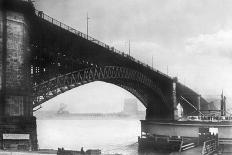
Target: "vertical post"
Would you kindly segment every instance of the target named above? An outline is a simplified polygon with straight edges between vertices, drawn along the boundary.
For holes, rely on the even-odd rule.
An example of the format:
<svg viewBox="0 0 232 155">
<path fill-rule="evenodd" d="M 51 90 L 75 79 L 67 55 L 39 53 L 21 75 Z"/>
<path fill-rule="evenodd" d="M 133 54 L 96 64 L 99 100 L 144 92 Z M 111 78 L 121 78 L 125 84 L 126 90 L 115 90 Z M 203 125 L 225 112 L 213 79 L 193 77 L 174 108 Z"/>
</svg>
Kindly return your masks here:
<svg viewBox="0 0 232 155">
<path fill-rule="evenodd" d="M 224 95 L 224 116 L 226 116 L 226 97 Z"/>
<path fill-rule="evenodd" d="M 167 76 L 169 73 L 169 67 L 167 65 Z"/>
<path fill-rule="evenodd" d="M 129 57 L 130 55 L 130 39 L 129 41 Z"/>
<path fill-rule="evenodd" d="M 152 57 L 152 69 L 153 67 L 153 55 Z"/>
<path fill-rule="evenodd" d="M 173 107 L 173 120 L 178 120 L 178 113 L 177 104 L 176 89 L 177 82 L 178 80 L 176 76 L 174 79 L 173 77 L 172 89 L 172 93 Z"/>
<path fill-rule="evenodd" d="M 87 14 L 87 40 L 88 38 L 88 23 L 90 18 L 88 16 L 88 11 Z"/>
<path fill-rule="evenodd" d="M 197 96 L 198 102 L 198 116 L 201 116 L 201 111 L 200 113 L 201 109 L 201 95 L 199 95 Z"/>
</svg>

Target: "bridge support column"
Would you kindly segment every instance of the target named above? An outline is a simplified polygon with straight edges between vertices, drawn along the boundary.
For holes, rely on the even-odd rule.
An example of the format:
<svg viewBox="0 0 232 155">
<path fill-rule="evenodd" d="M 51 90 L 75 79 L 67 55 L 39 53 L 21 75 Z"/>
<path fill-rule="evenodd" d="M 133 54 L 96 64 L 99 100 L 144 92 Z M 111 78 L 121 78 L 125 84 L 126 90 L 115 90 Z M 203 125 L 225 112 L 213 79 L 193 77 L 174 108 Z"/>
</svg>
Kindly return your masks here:
<svg viewBox="0 0 232 155">
<path fill-rule="evenodd" d="M 25 14 L 14 10 L 17 6 L 10 7 L 11 3 L 18 2 L 20 1 L 14 1 L 8 0 L 2 2 L 3 6 L 1 6 L 0 15 L 0 149 L 13 149 L 32 150 L 36 150 L 37 148 L 36 120 L 33 116 L 32 97 L 31 83 L 30 70 L 30 52 L 31 54 L 29 43 L 29 28 L 27 20 L 24 15 Z"/>
<path fill-rule="evenodd" d="M 178 116 L 177 101 L 176 92 L 177 78 L 174 78 L 173 81 L 172 88 L 172 92 L 173 106 L 173 118 L 174 120 L 178 120 L 179 117 Z"/>
</svg>

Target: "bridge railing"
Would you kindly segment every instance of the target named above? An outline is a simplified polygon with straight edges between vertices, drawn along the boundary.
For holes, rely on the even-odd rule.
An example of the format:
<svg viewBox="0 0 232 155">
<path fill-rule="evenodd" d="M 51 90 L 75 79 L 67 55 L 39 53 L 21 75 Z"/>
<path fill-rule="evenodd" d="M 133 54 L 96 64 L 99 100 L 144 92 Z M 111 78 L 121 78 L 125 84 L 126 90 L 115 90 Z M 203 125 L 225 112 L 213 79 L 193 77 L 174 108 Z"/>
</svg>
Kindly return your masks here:
<svg viewBox="0 0 232 155">
<path fill-rule="evenodd" d="M 191 121 L 198 121 L 213 122 L 220 122 L 225 121 L 229 122 L 228 121 L 232 122 L 232 117 L 230 116 L 188 116 L 187 119 Z"/>
<path fill-rule="evenodd" d="M 35 9 L 35 14 L 39 17 L 49 22 L 66 30 L 77 35 L 78 36 L 86 39 L 92 42 L 109 50 L 110 51 L 117 53 L 123 56 L 124 57 L 128 58 L 133 61 L 158 73 L 170 79 L 172 79 L 173 78 L 165 74 L 160 71 L 155 69 L 147 64 L 144 63 L 138 60 L 137 60 L 131 56 L 112 47 L 92 37 L 77 30 L 55 19 L 51 17 L 46 14 L 45 15 L 42 11 L 36 10 Z M 27 0 L 22 0 L 25 1 L 29 1 Z"/>
<path fill-rule="evenodd" d="M 202 151 L 201 155 L 209 155 L 217 151 L 217 147 L 218 143 L 217 145 L 217 140 L 213 139 L 214 140 L 209 140 L 204 142 L 203 144 Z"/>
</svg>

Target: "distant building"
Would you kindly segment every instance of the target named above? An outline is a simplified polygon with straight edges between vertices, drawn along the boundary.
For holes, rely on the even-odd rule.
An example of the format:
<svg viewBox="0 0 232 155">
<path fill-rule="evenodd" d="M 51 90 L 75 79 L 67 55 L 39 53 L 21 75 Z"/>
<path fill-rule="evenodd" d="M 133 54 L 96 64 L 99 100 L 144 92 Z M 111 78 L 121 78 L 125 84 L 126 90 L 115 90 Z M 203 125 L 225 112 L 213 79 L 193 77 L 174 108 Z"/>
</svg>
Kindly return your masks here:
<svg viewBox="0 0 232 155">
<path fill-rule="evenodd" d="M 180 103 L 178 103 L 177 108 L 177 112 L 178 118 L 182 118 L 183 116 L 183 108 Z"/>
<path fill-rule="evenodd" d="M 66 104 L 62 103 L 61 103 L 59 108 L 57 112 L 58 116 L 59 115 L 69 114 L 69 111 L 66 110 L 67 106 Z"/>
<path fill-rule="evenodd" d="M 124 102 L 123 113 L 129 115 L 137 115 L 138 113 L 138 109 L 137 100 L 133 98 L 127 98 L 129 99 L 125 99 Z"/>
</svg>

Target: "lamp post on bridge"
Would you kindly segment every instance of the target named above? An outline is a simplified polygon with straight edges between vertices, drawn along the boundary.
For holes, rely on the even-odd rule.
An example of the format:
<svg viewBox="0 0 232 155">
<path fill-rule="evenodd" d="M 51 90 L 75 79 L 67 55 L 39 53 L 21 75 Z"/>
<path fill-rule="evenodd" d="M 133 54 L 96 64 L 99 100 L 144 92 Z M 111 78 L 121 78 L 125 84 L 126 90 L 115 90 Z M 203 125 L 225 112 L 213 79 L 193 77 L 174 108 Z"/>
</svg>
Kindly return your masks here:
<svg viewBox="0 0 232 155">
<path fill-rule="evenodd" d="M 153 54 L 152 56 L 152 69 L 153 67 Z"/>
<path fill-rule="evenodd" d="M 129 57 L 130 55 L 130 39 L 129 41 Z"/>
<path fill-rule="evenodd" d="M 86 23 L 87 21 L 87 40 L 88 38 L 88 28 L 89 30 L 88 25 L 89 19 L 90 19 L 88 15 L 88 11 L 87 14 L 87 16 L 86 21 L 87 19 Z"/>
<path fill-rule="evenodd" d="M 198 110 L 198 115 L 201 116 L 201 95 L 199 95 L 197 96 Z"/>
</svg>

